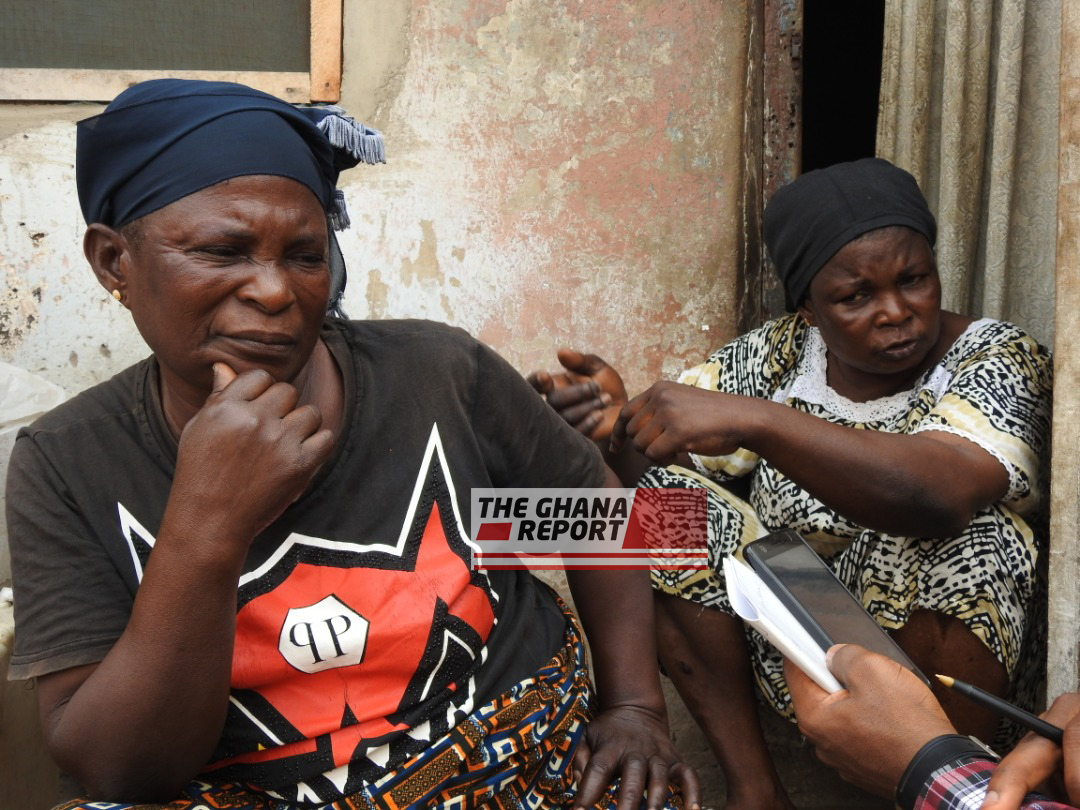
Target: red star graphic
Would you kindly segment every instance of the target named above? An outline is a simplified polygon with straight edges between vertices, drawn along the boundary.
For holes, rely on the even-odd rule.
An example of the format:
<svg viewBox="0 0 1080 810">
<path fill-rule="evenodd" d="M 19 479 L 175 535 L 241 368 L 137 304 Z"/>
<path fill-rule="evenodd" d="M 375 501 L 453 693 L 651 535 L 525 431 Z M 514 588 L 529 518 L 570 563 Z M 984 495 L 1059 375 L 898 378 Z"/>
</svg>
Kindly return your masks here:
<svg viewBox="0 0 1080 810">
<path fill-rule="evenodd" d="M 425 526 L 414 570 L 401 571 L 367 568 L 332 568 L 301 562 L 275 590 L 249 601 L 238 613 L 233 668 L 233 688 L 259 692 L 306 740 L 217 762 L 216 767 L 234 763 L 263 761 L 315 751 L 315 737 L 332 732 L 334 766 L 348 763 L 359 741 L 401 729 L 385 719 L 399 709 L 407 685 L 417 670 L 432 630 L 437 598 L 448 604 L 449 613 L 465 621 L 486 641 L 495 620 L 486 592 L 470 583 L 470 566 L 448 544 L 438 506 L 434 503 Z M 370 622 L 363 660 L 359 664 L 308 674 L 293 668 L 278 651 L 279 634 L 290 608 L 315 604 L 331 594 Z M 346 704 L 359 722 L 341 729 Z"/>
</svg>

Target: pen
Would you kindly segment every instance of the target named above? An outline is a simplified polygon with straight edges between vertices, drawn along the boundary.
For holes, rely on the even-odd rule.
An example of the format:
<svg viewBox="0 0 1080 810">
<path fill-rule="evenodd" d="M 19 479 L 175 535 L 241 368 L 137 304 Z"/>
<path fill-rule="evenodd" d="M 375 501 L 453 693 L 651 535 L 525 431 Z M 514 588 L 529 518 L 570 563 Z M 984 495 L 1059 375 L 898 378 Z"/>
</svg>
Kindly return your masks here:
<svg viewBox="0 0 1080 810">
<path fill-rule="evenodd" d="M 1002 699 L 968 683 L 938 674 L 937 679 L 946 686 L 979 704 L 1011 720 L 1060 746 L 1062 745 L 1063 735 L 1062 729 Z"/>
</svg>

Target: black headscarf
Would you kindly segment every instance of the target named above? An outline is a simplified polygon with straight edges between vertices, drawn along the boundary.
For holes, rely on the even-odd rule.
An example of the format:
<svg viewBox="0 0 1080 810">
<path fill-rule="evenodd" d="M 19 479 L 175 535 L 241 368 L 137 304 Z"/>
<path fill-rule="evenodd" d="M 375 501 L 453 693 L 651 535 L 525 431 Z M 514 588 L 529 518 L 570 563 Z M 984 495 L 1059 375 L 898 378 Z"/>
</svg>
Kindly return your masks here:
<svg viewBox="0 0 1080 810">
<path fill-rule="evenodd" d="M 768 251 L 786 292 L 788 310 L 793 311 L 802 300 L 813 278 L 826 262 L 848 243 L 867 232 L 884 227 L 898 225 L 909 227 L 924 235 L 933 248 L 936 238 L 936 222 L 913 176 L 884 159 L 866 158 L 854 162 L 840 163 L 808 172 L 777 191 L 767 205 L 764 215 L 764 237 Z"/>
<path fill-rule="evenodd" d="M 331 292 L 329 310 L 337 311 L 344 288 L 345 270 L 333 231 L 349 227 L 343 194 L 336 189 L 339 172 L 360 163 L 385 162 L 382 136 L 345 115 L 338 107 L 298 107 L 242 84 L 161 78 L 137 84 L 118 95 L 102 114 L 80 121 L 77 126 L 76 179 L 80 204 L 86 223 L 100 223 L 116 228 L 221 181 L 247 175 L 273 175 L 291 178 L 311 189 L 328 215 L 331 249 Z"/>
</svg>

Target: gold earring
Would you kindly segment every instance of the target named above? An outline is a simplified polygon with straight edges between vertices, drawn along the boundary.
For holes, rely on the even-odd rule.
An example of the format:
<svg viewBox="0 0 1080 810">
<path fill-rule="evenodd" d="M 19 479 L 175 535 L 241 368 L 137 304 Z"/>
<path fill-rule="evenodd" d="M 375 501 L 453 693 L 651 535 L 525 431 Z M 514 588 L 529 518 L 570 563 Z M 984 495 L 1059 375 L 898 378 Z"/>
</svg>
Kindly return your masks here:
<svg viewBox="0 0 1080 810">
<path fill-rule="evenodd" d="M 118 302 L 122 302 L 122 294 L 118 289 L 114 289 L 111 294 L 114 299 Z"/>
</svg>

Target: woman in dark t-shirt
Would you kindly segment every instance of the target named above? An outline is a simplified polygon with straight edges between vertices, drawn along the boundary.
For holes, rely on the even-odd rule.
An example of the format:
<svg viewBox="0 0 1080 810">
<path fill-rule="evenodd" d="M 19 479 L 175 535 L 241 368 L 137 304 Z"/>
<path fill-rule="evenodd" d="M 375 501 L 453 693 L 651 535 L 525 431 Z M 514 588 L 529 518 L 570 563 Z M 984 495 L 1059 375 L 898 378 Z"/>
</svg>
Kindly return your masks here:
<svg viewBox="0 0 1080 810">
<path fill-rule="evenodd" d="M 464 521 L 472 487 L 592 487 L 618 483 L 592 447 L 557 418 L 504 360 L 459 330 L 424 322 L 349 322 L 338 316 L 345 269 L 332 230 L 349 222 L 336 183 L 340 169 L 382 160 L 382 137 L 332 108 L 299 108 L 238 84 L 158 79 L 129 88 L 100 115 L 79 123 L 76 180 L 86 222 L 85 253 L 101 284 L 131 315 L 153 356 L 54 410 L 20 433 L 9 470 L 9 525 L 17 606 L 13 676 L 37 678 L 46 741 L 55 758 L 90 794 L 69 807 L 126 807 L 139 802 L 172 802 L 169 807 L 312 808 L 612 805 L 617 797 L 659 808 L 670 795 L 669 780 L 696 806 L 698 783 L 669 740 L 655 660 L 648 578 L 642 571 L 578 571 L 567 577 L 588 631 L 596 669 L 597 711 L 576 619 L 528 573 L 473 571 Z"/>
</svg>

